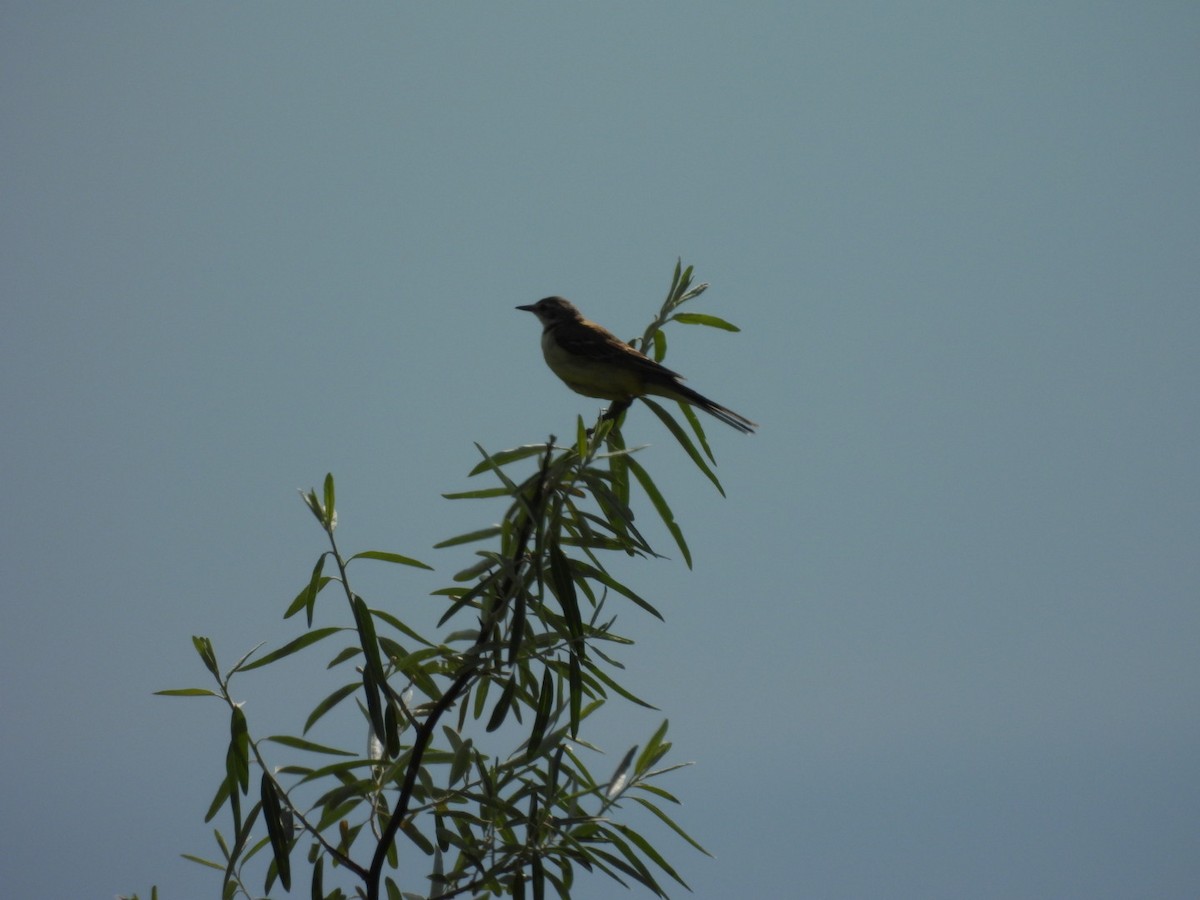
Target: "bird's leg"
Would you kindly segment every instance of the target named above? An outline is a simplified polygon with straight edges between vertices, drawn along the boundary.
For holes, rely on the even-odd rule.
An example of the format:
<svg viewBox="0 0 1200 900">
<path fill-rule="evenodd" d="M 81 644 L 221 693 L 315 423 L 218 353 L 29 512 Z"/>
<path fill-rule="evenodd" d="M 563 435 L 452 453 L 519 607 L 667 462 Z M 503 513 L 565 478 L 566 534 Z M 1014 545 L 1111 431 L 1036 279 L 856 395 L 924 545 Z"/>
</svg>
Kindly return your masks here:
<svg viewBox="0 0 1200 900">
<path fill-rule="evenodd" d="M 601 416 L 601 421 L 614 421 L 630 407 L 632 400 L 627 399 L 614 402 Z"/>
<path fill-rule="evenodd" d="M 615 401 L 611 406 L 604 411 L 600 417 L 600 421 L 614 421 L 620 417 L 631 405 L 632 399 Z M 593 433 L 594 429 L 590 428 L 586 430 L 589 436 Z"/>
</svg>

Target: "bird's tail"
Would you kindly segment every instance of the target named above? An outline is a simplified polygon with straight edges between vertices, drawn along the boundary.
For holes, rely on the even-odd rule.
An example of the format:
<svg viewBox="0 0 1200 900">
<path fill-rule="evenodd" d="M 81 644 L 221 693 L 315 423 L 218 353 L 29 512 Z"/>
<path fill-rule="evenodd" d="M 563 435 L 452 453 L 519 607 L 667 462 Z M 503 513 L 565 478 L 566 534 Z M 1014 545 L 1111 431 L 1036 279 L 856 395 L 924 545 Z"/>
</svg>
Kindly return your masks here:
<svg viewBox="0 0 1200 900">
<path fill-rule="evenodd" d="M 686 402 L 702 410 L 743 433 L 753 433 L 758 426 L 755 422 L 707 398 L 682 384 L 675 383 L 668 386 L 661 386 L 655 390 L 648 391 L 668 398 Z"/>
</svg>

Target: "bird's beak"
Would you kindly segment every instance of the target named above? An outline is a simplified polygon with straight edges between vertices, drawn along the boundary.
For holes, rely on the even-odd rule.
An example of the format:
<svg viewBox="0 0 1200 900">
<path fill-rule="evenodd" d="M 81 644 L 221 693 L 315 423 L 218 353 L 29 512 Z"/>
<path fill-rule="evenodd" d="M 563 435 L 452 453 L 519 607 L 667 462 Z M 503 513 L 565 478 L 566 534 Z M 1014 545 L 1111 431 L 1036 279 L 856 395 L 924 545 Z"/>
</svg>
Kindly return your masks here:
<svg viewBox="0 0 1200 900">
<path fill-rule="evenodd" d="M 535 307 L 534 303 L 527 305 L 519 305 L 514 308 L 520 310 L 533 312 Z"/>
</svg>

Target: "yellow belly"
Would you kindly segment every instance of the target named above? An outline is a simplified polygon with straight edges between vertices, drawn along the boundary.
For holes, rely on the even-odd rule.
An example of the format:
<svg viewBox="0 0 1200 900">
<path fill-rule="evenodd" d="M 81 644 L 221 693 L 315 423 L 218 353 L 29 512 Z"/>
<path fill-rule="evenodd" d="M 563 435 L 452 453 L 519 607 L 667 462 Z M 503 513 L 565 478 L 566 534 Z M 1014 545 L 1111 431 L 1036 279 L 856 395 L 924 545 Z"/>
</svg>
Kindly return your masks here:
<svg viewBox="0 0 1200 900">
<path fill-rule="evenodd" d="M 562 350 L 554 339 L 548 333 L 543 335 L 541 344 L 545 360 L 549 368 L 571 389 L 586 396 L 614 401 L 632 400 L 643 393 L 644 385 L 638 372 L 627 370 L 614 361 L 588 359 Z"/>
</svg>

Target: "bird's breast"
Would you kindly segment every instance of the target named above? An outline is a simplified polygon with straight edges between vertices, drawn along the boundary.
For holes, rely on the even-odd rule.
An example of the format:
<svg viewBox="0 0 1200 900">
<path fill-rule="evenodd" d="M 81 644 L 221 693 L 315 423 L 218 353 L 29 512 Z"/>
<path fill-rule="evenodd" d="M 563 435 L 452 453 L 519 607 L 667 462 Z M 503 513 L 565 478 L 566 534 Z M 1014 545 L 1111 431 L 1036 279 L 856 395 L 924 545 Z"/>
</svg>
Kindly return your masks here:
<svg viewBox="0 0 1200 900">
<path fill-rule="evenodd" d="M 544 332 L 540 343 L 547 366 L 571 389 L 586 396 L 614 401 L 630 400 L 641 392 L 640 382 L 635 375 L 609 360 L 571 352 L 563 348 L 556 339 L 552 329 Z"/>
</svg>

